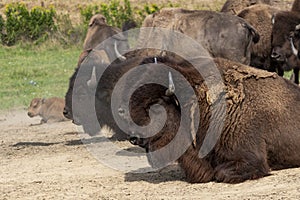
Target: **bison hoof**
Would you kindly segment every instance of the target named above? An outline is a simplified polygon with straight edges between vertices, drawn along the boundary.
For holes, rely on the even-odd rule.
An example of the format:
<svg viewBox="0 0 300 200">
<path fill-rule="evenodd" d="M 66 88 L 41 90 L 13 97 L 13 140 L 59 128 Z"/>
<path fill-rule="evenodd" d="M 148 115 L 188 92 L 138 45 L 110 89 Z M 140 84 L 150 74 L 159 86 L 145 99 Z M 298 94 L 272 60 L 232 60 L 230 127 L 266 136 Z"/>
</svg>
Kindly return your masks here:
<svg viewBox="0 0 300 200">
<path fill-rule="evenodd" d="M 231 161 L 232 162 L 225 163 L 220 165 L 216 168 L 215 179 L 218 182 L 231 183 L 240 183 L 244 181 L 249 180 L 261 178 L 268 175 L 269 174 L 269 170 L 262 165 L 261 167 L 256 166 L 252 166 L 248 163 L 242 163 Z"/>
</svg>

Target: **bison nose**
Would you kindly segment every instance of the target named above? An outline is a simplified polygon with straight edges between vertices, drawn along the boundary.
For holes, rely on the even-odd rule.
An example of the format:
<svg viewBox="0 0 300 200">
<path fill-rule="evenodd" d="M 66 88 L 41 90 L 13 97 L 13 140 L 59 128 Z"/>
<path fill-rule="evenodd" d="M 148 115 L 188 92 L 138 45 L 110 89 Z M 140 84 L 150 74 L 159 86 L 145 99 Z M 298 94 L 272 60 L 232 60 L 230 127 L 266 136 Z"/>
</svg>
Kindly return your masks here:
<svg viewBox="0 0 300 200">
<path fill-rule="evenodd" d="M 29 112 L 27 113 L 29 117 L 34 117 L 33 113 Z"/>
<path fill-rule="evenodd" d="M 271 58 L 273 59 L 280 60 L 282 56 L 279 52 L 274 49 L 273 49 L 271 54 Z"/>
<path fill-rule="evenodd" d="M 144 138 L 141 138 L 137 136 L 130 136 L 129 139 L 130 143 L 134 145 L 137 145 L 143 148 L 146 148 L 148 143 L 148 140 Z"/>
<path fill-rule="evenodd" d="M 281 57 L 280 56 L 277 52 L 272 52 L 271 56 L 273 59 L 277 59 Z"/>
<path fill-rule="evenodd" d="M 129 139 L 130 143 L 134 145 L 138 145 L 139 142 L 137 142 L 141 139 L 139 137 L 135 136 L 130 136 Z"/>
<path fill-rule="evenodd" d="M 70 113 L 68 109 L 68 108 L 65 107 L 63 111 L 63 114 L 66 118 L 71 119 Z"/>
</svg>

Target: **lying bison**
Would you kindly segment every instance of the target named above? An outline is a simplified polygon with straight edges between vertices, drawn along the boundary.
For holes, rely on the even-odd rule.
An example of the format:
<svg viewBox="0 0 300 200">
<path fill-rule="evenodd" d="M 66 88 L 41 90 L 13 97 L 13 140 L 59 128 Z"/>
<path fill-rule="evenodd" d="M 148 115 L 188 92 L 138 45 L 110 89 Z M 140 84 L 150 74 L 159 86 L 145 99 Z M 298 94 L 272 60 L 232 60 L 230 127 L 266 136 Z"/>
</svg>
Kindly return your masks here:
<svg viewBox="0 0 300 200">
<path fill-rule="evenodd" d="M 165 8 L 151 15 L 147 16 L 143 22 L 142 27 L 150 27 L 170 29 L 170 30 L 177 31 L 190 37 L 199 43 L 214 57 L 220 57 L 246 64 L 250 64 L 251 48 L 252 42 L 257 43 L 259 40 L 259 35 L 254 28 L 245 21 L 239 17 L 223 13 L 201 10 L 187 10 L 179 8 Z M 151 46 L 155 37 L 157 37 L 161 40 L 157 40 L 161 45 L 162 50 L 166 47 L 165 40 L 173 36 L 163 34 L 155 29 L 152 31 L 141 29 L 138 44 L 139 49 Z"/>
<path fill-rule="evenodd" d="M 63 116 L 63 111 L 65 104 L 65 102 L 63 98 L 53 97 L 51 98 L 33 98 L 28 109 L 28 116 L 31 117 L 39 116 L 42 118 L 40 123 L 55 122 L 64 121 L 68 119 Z"/>
<path fill-rule="evenodd" d="M 182 148 L 185 144 L 189 144 L 177 160 L 184 171 L 189 182 L 194 183 L 202 183 L 212 181 L 231 183 L 237 183 L 252 179 L 257 179 L 269 175 L 271 169 L 282 169 L 300 166 L 300 121 L 299 113 L 294 111 L 300 110 L 300 90 L 296 85 L 280 77 L 276 74 L 253 68 L 231 61 L 219 58 L 213 60 L 219 71 L 224 81 L 223 91 L 214 98 L 203 77 L 189 62 L 183 60 L 174 62 L 174 58 L 167 56 L 163 58 L 146 58 L 140 64 L 149 64 L 156 60 L 158 68 L 167 66 L 171 69 L 179 72 L 182 76 L 173 77 L 169 74 L 155 73 L 154 63 L 149 67 L 141 67 L 143 71 L 138 73 L 138 82 L 134 78 L 126 79 L 123 85 L 128 87 L 122 94 L 128 93 L 127 89 L 134 88 L 142 81 L 155 76 L 158 82 L 169 82 L 169 88 L 155 83 L 143 85 L 136 90 L 130 98 L 129 107 L 121 100 L 119 107 L 114 108 L 124 122 L 124 124 L 128 124 L 128 131 L 135 134 L 131 137 L 131 142 L 145 148 L 148 153 L 148 159 L 152 166 L 158 166 Z M 177 88 L 182 91 L 186 89 L 180 85 L 187 79 L 196 94 L 196 100 L 199 111 L 196 135 L 193 135 L 194 107 L 187 104 L 181 105 L 179 100 L 181 96 L 175 96 Z M 161 119 L 157 116 L 165 112 L 167 117 L 162 129 L 150 136 L 142 132 L 137 132 L 128 121 L 128 115 L 139 126 L 144 127 L 152 123 L 152 118 Z M 186 106 L 191 110 L 190 121 L 183 129 L 184 134 L 177 140 L 176 135 L 181 127 L 181 123 L 185 123 L 186 118 L 181 118 L 183 110 Z M 212 136 L 207 133 L 214 135 L 219 130 L 221 134 L 217 137 L 214 145 Z M 225 106 L 218 107 L 223 97 L 225 101 Z M 208 65 L 197 66 L 203 68 L 212 67 Z M 216 120 L 214 126 L 210 126 L 212 120 Z M 176 138 L 176 144 L 170 147 L 170 145 Z M 183 96 L 192 100 L 192 96 Z M 205 149 L 212 149 L 204 154 Z M 165 154 L 155 154 L 161 151 Z M 222 113 L 226 113 L 222 120 Z M 159 109 L 162 105 L 165 109 Z M 145 128 L 145 132 L 150 131 Z"/>
<path fill-rule="evenodd" d="M 68 90 L 65 97 L 66 104 L 63 113 L 66 118 L 73 120 L 73 124 L 82 125 L 85 132 L 91 135 L 97 134 L 101 130 L 95 117 L 91 116 L 94 110 L 94 104 L 93 102 L 94 98 L 93 89 L 97 86 L 92 82 L 96 82 L 96 73 L 100 73 L 101 66 L 107 66 L 106 53 L 96 49 L 90 49 L 82 52 L 79 58 L 78 65 L 73 74 L 70 78 Z M 78 74 L 81 68 L 81 72 L 80 77 Z"/>
<path fill-rule="evenodd" d="M 111 88 L 121 75 L 117 72 L 114 72 L 108 79 L 102 80 L 98 87 L 102 87 L 103 90 L 97 89 L 97 86 L 101 76 L 104 72 L 108 65 L 108 63 L 104 58 L 105 56 L 101 50 L 100 52 L 97 48 L 84 51 L 81 55 L 78 64 L 78 66 L 72 76 L 70 77 L 68 90 L 65 96 L 66 105 L 64 109 L 64 114 L 68 119 L 72 119 L 74 124 L 81 125 L 83 126 L 84 131 L 90 135 L 97 135 L 102 127 L 108 125 L 115 133 L 113 138 L 120 140 L 124 140 L 127 139 L 127 135 L 114 123 L 110 108 L 110 101 L 109 97 L 113 89 Z M 122 69 L 127 69 L 128 62 L 126 61 L 120 62 L 117 58 L 110 66 L 122 66 Z M 124 54 L 129 57 L 133 56 L 135 54 L 131 52 L 132 56 Z"/>
</svg>

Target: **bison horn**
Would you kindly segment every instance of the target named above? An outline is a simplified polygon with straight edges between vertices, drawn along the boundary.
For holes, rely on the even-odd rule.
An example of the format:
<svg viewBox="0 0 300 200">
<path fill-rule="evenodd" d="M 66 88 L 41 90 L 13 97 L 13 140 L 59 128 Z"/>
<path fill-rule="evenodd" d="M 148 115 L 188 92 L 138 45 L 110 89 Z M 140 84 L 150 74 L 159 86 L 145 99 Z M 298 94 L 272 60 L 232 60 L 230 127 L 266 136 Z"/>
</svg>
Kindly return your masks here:
<svg viewBox="0 0 300 200">
<path fill-rule="evenodd" d="M 290 39 L 290 42 L 293 54 L 296 56 L 298 55 L 298 51 L 294 45 L 293 38 L 292 37 L 288 38 Z"/>
<path fill-rule="evenodd" d="M 296 31 L 300 30 L 300 24 L 298 24 L 295 28 Z"/>
<path fill-rule="evenodd" d="M 117 43 L 115 40 L 114 44 L 114 48 L 117 58 L 119 58 L 121 60 L 127 60 L 125 59 L 127 58 L 120 54 L 120 53 L 117 48 Z"/>
<path fill-rule="evenodd" d="M 175 87 L 172 76 L 171 72 L 170 71 L 168 75 L 169 79 L 169 86 L 166 92 L 166 95 L 169 96 L 173 95 L 175 91 Z"/>
<path fill-rule="evenodd" d="M 90 80 L 87 81 L 87 84 L 90 89 L 95 88 L 97 86 L 96 71 L 96 67 L 94 66 L 92 70 L 92 72 Z"/>
</svg>

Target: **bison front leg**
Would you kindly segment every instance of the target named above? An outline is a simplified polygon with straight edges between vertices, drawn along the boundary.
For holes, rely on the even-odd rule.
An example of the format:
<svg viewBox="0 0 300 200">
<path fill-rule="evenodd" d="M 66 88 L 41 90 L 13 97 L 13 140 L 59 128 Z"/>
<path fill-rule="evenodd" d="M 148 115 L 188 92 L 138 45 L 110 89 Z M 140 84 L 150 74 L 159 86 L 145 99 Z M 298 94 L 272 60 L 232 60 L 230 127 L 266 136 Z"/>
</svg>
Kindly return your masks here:
<svg viewBox="0 0 300 200">
<path fill-rule="evenodd" d="M 198 153 L 199 152 L 192 148 L 194 147 L 190 147 L 185 153 L 184 155 L 180 157 L 178 161 L 180 165 L 184 171 L 188 182 L 193 183 L 204 183 L 212 181 L 214 178 L 214 170 L 210 163 L 205 159 L 203 159 L 199 158 Z"/>
<path fill-rule="evenodd" d="M 256 157 L 249 158 L 249 156 L 247 159 L 243 159 L 234 161 L 231 161 L 225 162 L 219 165 L 215 168 L 215 178 L 217 182 L 234 183 L 238 183 L 242 182 L 246 180 L 256 179 L 269 175 L 269 167 L 265 159 L 259 159 Z"/>
</svg>

